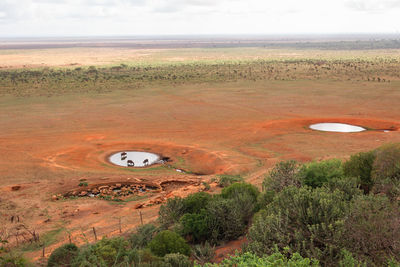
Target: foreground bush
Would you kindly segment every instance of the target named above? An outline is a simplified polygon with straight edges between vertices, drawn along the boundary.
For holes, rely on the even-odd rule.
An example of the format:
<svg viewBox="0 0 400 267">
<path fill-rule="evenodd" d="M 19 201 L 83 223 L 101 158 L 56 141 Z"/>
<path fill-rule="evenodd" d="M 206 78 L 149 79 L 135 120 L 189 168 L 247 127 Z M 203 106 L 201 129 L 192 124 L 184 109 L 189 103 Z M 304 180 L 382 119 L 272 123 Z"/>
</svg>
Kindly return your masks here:
<svg viewBox="0 0 400 267">
<path fill-rule="evenodd" d="M 200 244 L 201 245 L 195 245 L 193 248 L 193 256 L 195 260 L 201 264 L 204 264 L 209 262 L 214 258 L 215 254 L 215 246 L 212 246 L 207 242 L 206 241 L 204 245 Z"/>
<path fill-rule="evenodd" d="M 131 248 L 136 248 L 138 249 L 145 248 L 152 239 L 157 230 L 157 227 L 152 224 L 144 224 L 146 225 L 139 226 L 136 233 L 132 234 L 129 236 L 129 240 Z"/>
<path fill-rule="evenodd" d="M 218 175 L 217 182 L 220 187 L 226 187 L 238 182 L 244 182 L 244 179 L 239 175 Z"/>
<path fill-rule="evenodd" d="M 129 262 L 133 258 L 137 251 L 128 249 L 128 243 L 125 239 L 121 238 L 115 238 L 109 239 L 104 237 L 102 240 L 94 244 L 90 244 L 85 246 L 81 248 L 78 254 L 74 259 L 71 266 L 112 266 L 116 264 L 120 264 L 124 262 Z"/>
<path fill-rule="evenodd" d="M 5 254 L 0 254 L 0 266 L 3 267 L 23 267 L 34 266 L 27 261 L 21 254 L 16 254 L 12 252 Z"/>
<path fill-rule="evenodd" d="M 319 162 L 313 162 L 303 165 L 300 170 L 299 174 L 303 184 L 315 188 L 320 187 L 327 182 L 335 179 L 342 178 L 344 175 L 342 167 L 342 162 L 338 159 L 332 159 Z"/>
<path fill-rule="evenodd" d="M 167 230 L 161 232 L 157 234 L 154 238 L 149 244 L 148 246 L 152 253 L 158 256 L 162 257 L 167 254 L 174 253 L 179 253 L 190 257 L 190 248 L 189 246 L 182 237 L 171 231 Z"/>
<path fill-rule="evenodd" d="M 386 145 L 376 150 L 376 158 L 373 167 L 372 176 L 375 186 L 374 191 L 378 193 L 383 193 L 393 200 L 400 197 L 400 143 L 392 144 Z"/>
<path fill-rule="evenodd" d="M 207 264 L 202 266 L 211 267 L 233 267 L 231 266 L 240 267 L 279 267 L 307 267 L 309 266 L 316 267 L 320 266 L 318 261 L 314 259 L 310 259 L 301 257 L 298 253 L 293 254 L 290 258 L 278 252 L 276 252 L 269 256 L 265 256 L 260 257 L 254 254 L 250 253 L 246 253 L 239 255 L 232 256 L 228 259 L 224 259 L 220 264 Z M 200 265 L 195 265 L 196 267 L 200 267 Z"/>
<path fill-rule="evenodd" d="M 167 203 L 161 206 L 159 214 L 159 219 L 165 228 L 175 227 L 175 231 L 179 233 L 193 243 L 200 243 L 206 241 L 215 244 L 222 241 L 234 239 L 244 234 L 246 228 L 254 213 L 258 208 L 257 200 L 259 193 L 258 189 L 253 185 L 245 183 L 235 183 L 223 189 L 220 195 L 212 195 L 202 192 L 193 194 L 183 199 L 176 198 L 167 201 Z"/>
<path fill-rule="evenodd" d="M 168 199 L 166 204 L 162 205 L 161 206 L 159 212 L 159 216 L 158 220 L 163 227 L 167 227 L 173 224 L 178 222 L 185 212 L 184 207 L 184 201 L 182 198 L 178 197 L 173 197 L 175 198 L 170 198 Z"/>
<path fill-rule="evenodd" d="M 374 150 L 369 152 L 362 152 L 351 156 L 349 160 L 345 162 L 343 166 L 344 174 L 348 177 L 354 177 L 359 178 L 359 182 L 361 187 L 367 195 L 372 188 L 373 184 L 372 176 L 372 172 L 374 161 L 376 157 Z"/>
<path fill-rule="evenodd" d="M 71 266 L 71 264 L 76 256 L 78 255 L 78 247 L 74 244 L 66 244 L 60 247 L 59 247 L 52 252 L 48 260 L 48 262 L 47 266 L 50 267 L 57 267 L 55 266 L 66 267 Z"/>
<path fill-rule="evenodd" d="M 183 255 L 178 253 L 179 254 L 168 254 L 164 256 L 162 266 L 165 267 L 192 267 L 193 265 L 193 264 L 189 259 L 187 256 Z"/>
<path fill-rule="evenodd" d="M 269 254 L 273 253 L 275 244 L 280 251 L 287 247 L 294 251 L 298 251 L 302 256 L 319 259 L 325 265 L 335 262 L 340 249 L 338 241 L 342 235 L 345 215 L 348 213 L 348 204 L 345 198 L 345 194 L 337 189 L 333 192 L 326 188 L 322 188 L 312 189 L 307 187 L 303 188 L 298 188 L 291 186 L 284 189 L 280 194 L 276 195 L 272 203 L 268 205 L 265 209 L 255 216 L 254 221 L 248 232 L 248 240 L 249 238 L 248 250 L 259 255 Z"/>
<path fill-rule="evenodd" d="M 299 175 L 299 164 L 295 161 L 292 160 L 288 161 L 278 162 L 265 178 L 263 182 L 263 191 L 272 191 L 279 192 L 288 186 L 293 186 L 300 187 L 301 183 Z"/>
<path fill-rule="evenodd" d="M 368 196 L 361 196 L 357 198 L 352 202 L 348 217 L 345 222 L 345 229 L 342 241 L 342 245 L 352 252 L 358 260 L 364 261 L 369 263 L 369 265 L 374 264 L 382 267 L 390 258 L 400 261 L 400 207 L 398 203 L 392 203 L 387 197 L 370 195 Z"/>
</svg>

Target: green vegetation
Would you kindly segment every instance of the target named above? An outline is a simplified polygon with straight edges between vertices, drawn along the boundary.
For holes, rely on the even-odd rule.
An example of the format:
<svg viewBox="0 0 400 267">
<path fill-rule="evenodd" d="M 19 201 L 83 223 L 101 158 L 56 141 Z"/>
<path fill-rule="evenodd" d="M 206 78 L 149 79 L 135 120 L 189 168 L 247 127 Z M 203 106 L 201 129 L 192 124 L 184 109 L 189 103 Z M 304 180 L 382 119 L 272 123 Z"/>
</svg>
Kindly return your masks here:
<svg viewBox="0 0 400 267">
<path fill-rule="evenodd" d="M 372 177 L 374 185 L 374 191 L 377 193 L 383 193 L 393 200 L 400 196 L 400 144 L 398 143 L 396 144 L 392 144 L 386 145 L 376 150 L 376 158 L 373 164 Z"/>
<path fill-rule="evenodd" d="M 226 187 L 234 183 L 239 182 L 244 182 L 244 179 L 239 175 L 218 175 L 216 179 L 215 179 L 219 186 L 222 187 Z"/>
<path fill-rule="evenodd" d="M 249 242 L 246 250 L 259 256 L 272 253 L 275 246 L 281 253 L 286 247 L 292 252 L 297 252 L 304 257 L 318 259 L 323 266 L 384 266 L 400 260 L 400 227 L 397 223 L 400 219 L 398 196 L 398 179 L 400 156 L 400 146 L 396 144 L 390 144 L 372 151 L 354 155 L 344 163 L 336 159 L 318 162 L 314 162 L 302 165 L 291 161 L 278 164 L 265 179 L 263 186 L 264 191 L 258 199 L 261 210 L 254 218 L 248 233 Z"/>
<path fill-rule="evenodd" d="M 400 209 L 398 185 L 399 179 L 400 144 L 389 144 L 375 150 L 356 154 L 343 163 L 337 159 L 301 164 L 294 161 L 279 162 L 265 178 L 262 192 L 252 185 L 242 182 L 233 183 L 223 188 L 220 194 L 195 193 L 185 198 L 171 198 L 159 210 L 159 226 L 150 224 L 141 226 L 127 238 L 105 238 L 93 244 L 87 244 L 79 248 L 72 244 L 68 244 L 54 250 L 48 261 L 48 266 L 204 266 L 346 266 L 399 266 L 400 256 Z M 215 255 L 214 245 L 243 236 L 247 231 L 247 243 L 243 244 L 243 251 L 217 264 L 210 263 Z M 28 264 L 21 256 L 9 253 L 4 247 L 7 243 L 3 240 L 0 255 L 1 266 L 27 266 Z M 197 262 L 192 262 L 189 256 Z"/>
<path fill-rule="evenodd" d="M 78 252 L 78 247 L 74 244 L 66 244 L 60 247 L 59 247 L 53 251 L 48 260 L 47 266 L 50 267 L 58 267 L 56 266 L 63 267 L 67 267 L 71 265 L 73 260 L 77 256 Z"/>
<path fill-rule="evenodd" d="M 260 257 L 254 254 L 246 252 L 240 255 L 236 255 L 224 260 L 219 264 L 207 264 L 203 266 L 208 267 L 228 267 L 233 266 L 242 267 L 246 267 L 250 266 L 255 267 L 303 267 L 311 266 L 314 267 L 320 266 L 318 261 L 314 259 L 310 259 L 301 257 L 299 253 L 295 253 L 289 257 L 279 252 L 276 252 L 268 256 L 267 255 Z M 194 265 L 197 267 L 198 265 Z"/>
<path fill-rule="evenodd" d="M 343 175 L 342 162 L 338 159 L 325 160 L 327 161 L 315 162 L 309 163 L 302 166 L 299 172 L 299 174 L 302 184 L 313 187 L 313 188 L 320 187 L 329 181 L 336 179 L 342 178 L 344 174 Z"/>
<path fill-rule="evenodd" d="M 162 85 L 172 85 L 190 83 L 252 81 L 263 80 L 282 81 L 305 80 L 332 80 L 341 81 L 346 80 L 372 82 L 387 82 L 400 79 L 400 75 L 397 70 L 400 65 L 399 59 L 395 58 L 376 57 L 370 58 L 351 58 L 341 59 L 338 57 L 322 59 L 318 58 L 312 59 L 307 58 L 261 59 L 230 61 L 198 62 L 178 64 L 161 64 L 136 65 L 130 66 L 123 64 L 117 66 L 99 67 L 78 67 L 74 69 L 57 69 L 53 68 L 10 70 L 0 70 L 0 95 L 27 96 L 51 96 L 56 95 L 109 92 L 115 90 L 133 90 L 147 86 Z"/>
<path fill-rule="evenodd" d="M 291 160 L 289 161 L 279 162 L 269 173 L 263 182 L 263 190 L 265 191 L 270 190 L 278 192 L 282 191 L 286 187 L 291 185 L 299 187 L 301 184 L 300 178 L 298 173 L 299 169 L 299 164 L 295 161 Z"/>
<path fill-rule="evenodd" d="M 128 239 L 132 248 L 140 249 L 141 248 L 147 247 L 148 243 L 152 240 L 157 231 L 158 230 L 156 226 L 152 224 L 144 224 L 146 225 L 139 226 L 136 233 L 130 235 Z"/>
<path fill-rule="evenodd" d="M 212 196 L 203 192 L 193 194 L 184 199 L 175 198 L 167 200 L 167 203 L 161 206 L 159 214 L 159 222 L 166 228 L 173 228 L 194 243 L 198 243 L 206 241 L 216 244 L 222 241 L 232 240 L 244 234 L 247 226 L 252 216 L 257 209 L 257 198 L 259 193 L 257 188 L 252 185 L 244 183 L 235 183 L 223 189 L 221 194 Z"/>
<path fill-rule="evenodd" d="M 148 246 L 153 253 L 158 256 L 162 257 L 167 254 L 174 253 L 178 253 L 189 256 L 191 252 L 189 246 L 183 238 L 176 233 L 168 230 L 166 230 L 157 234 L 154 238 L 149 244 Z"/>
<path fill-rule="evenodd" d="M 84 186 L 88 186 L 88 183 L 86 181 L 82 181 L 77 185 L 81 187 Z"/>
<path fill-rule="evenodd" d="M 349 160 L 344 163 L 343 169 L 346 176 L 351 177 L 356 177 L 360 179 L 360 185 L 366 194 L 371 190 L 372 186 L 373 186 L 372 175 L 373 164 L 376 157 L 374 150 L 369 152 L 362 152 L 351 156 Z"/>
</svg>

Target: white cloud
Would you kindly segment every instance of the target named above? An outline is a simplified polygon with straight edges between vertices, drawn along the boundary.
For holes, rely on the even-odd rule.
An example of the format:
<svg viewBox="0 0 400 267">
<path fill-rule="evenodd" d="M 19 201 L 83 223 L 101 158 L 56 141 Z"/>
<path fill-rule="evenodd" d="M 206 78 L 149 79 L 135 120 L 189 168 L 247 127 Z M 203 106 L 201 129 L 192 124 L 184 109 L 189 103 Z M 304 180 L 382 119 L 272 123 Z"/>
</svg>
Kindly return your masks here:
<svg viewBox="0 0 400 267">
<path fill-rule="evenodd" d="M 358 32 L 394 32 L 399 31 L 400 23 L 399 15 L 400 0 L 283 0 L 277 1 L 265 0 L 117 0 L 0 0 L 0 36 L 49 35 L 122 35 L 163 34 L 216 34 L 221 33 L 234 34 L 317 33 Z"/>
</svg>

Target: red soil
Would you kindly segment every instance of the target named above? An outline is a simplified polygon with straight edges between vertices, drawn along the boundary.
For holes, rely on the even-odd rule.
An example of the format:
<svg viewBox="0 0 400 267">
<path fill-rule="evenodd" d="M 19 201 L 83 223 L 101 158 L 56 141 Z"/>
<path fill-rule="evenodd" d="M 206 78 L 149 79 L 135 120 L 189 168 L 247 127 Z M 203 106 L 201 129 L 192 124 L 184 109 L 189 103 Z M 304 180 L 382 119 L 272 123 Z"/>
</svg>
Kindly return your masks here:
<svg viewBox="0 0 400 267">
<path fill-rule="evenodd" d="M 300 82 L 264 83 L 244 84 L 183 86 L 175 88 L 157 88 L 95 96 L 86 96 L 29 100 L 2 100 L 0 108 L 0 129 L 7 129 L 0 132 L 0 206 L 2 227 L 10 234 L 15 233 L 17 225 L 10 221 L 11 216 L 18 215 L 26 226 L 37 231 L 42 235 L 53 229 L 62 229 L 55 242 L 46 249 L 46 255 L 62 243 L 67 242 L 69 232 L 73 242 L 80 244 L 93 241 L 92 227 L 96 228 L 98 237 L 119 235 L 119 218 L 122 218 L 122 232 L 132 231 L 141 221 L 136 205 L 160 197 L 184 196 L 202 189 L 192 184 L 171 187 L 165 192 L 151 194 L 145 198 L 118 204 L 98 199 L 82 198 L 72 200 L 52 201 L 52 195 L 75 189 L 83 178 L 91 185 L 103 183 L 139 181 L 159 183 L 172 180 L 209 181 L 216 173 L 244 174 L 248 182 L 259 185 L 270 168 L 278 161 L 288 159 L 303 161 L 317 160 L 334 157 L 346 158 L 353 153 L 370 150 L 388 142 L 400 142 L 400 110 L 398 106 L 400 95 L 397 85 L 383 85 L 377 89 L 375 85 L 348 83 Z M 140 150 L 152 152 L 172 158 L 172 166 L 189 171 L 195 174 L 178 173 L 174 169 L 155 166 L 138 170 L 118 167 L 107 163 L 107 155 L 120 150 Z M 307 126 L 318 122 L 342 122 L 366 127 L 372 130 L 359 133 L 329 133 L 310 130 Z M 159 204 L 140 209 L 145 223 L 156 220 Z M 41 255 L 38 250 L 27 256 L 36 258 Z M 9 239 L 13 246 L 16 242 L 16 238 L 13 234 Z M 12 190 L 12 186 L 22 186 L 17 190 Z M 350 85 L 354 88 L 351 92 L 346 90 Z M 392 129 L 387 134 L 381 129 Z"/>
</svg>

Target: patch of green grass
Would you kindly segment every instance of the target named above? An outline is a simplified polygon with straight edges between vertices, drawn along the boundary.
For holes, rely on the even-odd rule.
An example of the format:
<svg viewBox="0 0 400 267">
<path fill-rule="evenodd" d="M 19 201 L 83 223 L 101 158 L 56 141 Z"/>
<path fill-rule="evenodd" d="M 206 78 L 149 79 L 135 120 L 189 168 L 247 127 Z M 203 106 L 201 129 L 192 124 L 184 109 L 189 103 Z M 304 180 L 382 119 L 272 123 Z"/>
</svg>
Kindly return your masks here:
<svg viewBox="0 0 400 267">
<path fill-rule="evenodd" d="M 61 227 L 47 232 L 39 236 L 39 242 L 34 242 L 27 244 L 24 245 L 19 249 L 23 252 L 33 252 L 42 249 L 43 245 L 48 246 L 52 245 L 53 244 L 57 241 L 58 236 L 65 231 L 65 227 Z"/>
<path fill-rule="evenodd" d="M 140 196 L 138 195 L 133 195 L 123 200 L 123 202 L 132 202 L 145 199 L 149 197 L 147 194 L 145 195 Z"/>
<path fill-rule="evenodd" d="M 79 183 L 78 186 L 82 187 L 83 186 L 88 186 L 88 183 L 85 181 L 83 181 Z"/>
</svg>

